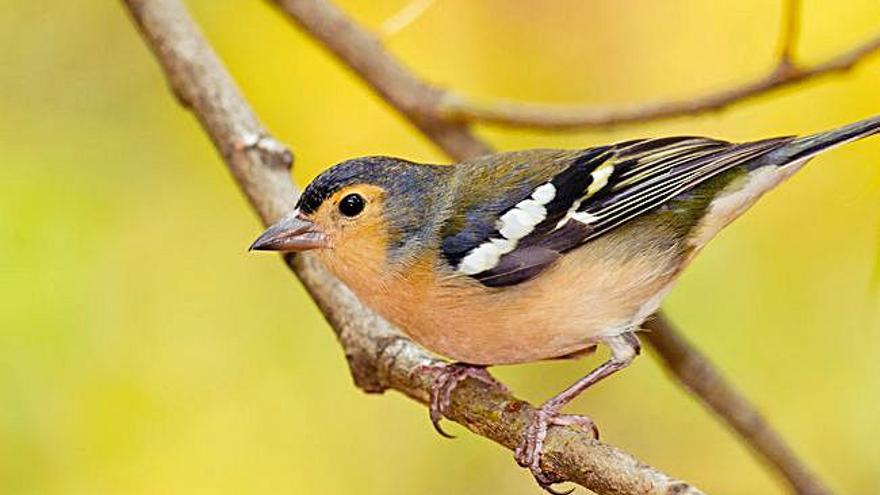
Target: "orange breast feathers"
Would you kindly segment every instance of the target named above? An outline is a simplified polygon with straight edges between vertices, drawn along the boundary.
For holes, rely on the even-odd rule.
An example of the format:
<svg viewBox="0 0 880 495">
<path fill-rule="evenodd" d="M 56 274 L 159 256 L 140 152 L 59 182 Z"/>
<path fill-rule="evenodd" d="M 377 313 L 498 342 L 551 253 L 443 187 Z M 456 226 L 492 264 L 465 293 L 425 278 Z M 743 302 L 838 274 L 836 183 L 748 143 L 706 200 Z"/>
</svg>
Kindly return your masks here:
<svg viewBox="0 0 880 495">
<path fill-rule="evenodd" d="M 374 247 L 362 246 L 359 256 L 328 252 L 322 256 L 326 265 L 368 305 L 430 351 L 456 360 L 473 364 L 504 364 L 549 359 L 573 353 L 591 346 L 602 336 L 625 332 L 642 322 L 633 320 L 641 309 L 668 286 L 678 270 L 672 253 L 657 251 L 622 257 L 614 242 L 600 239 L 584 247 L 570 252 L 539 277 L 515 286 L 491 289 L 464 275 L 440 275 L 435 268 L 436 258 L 425 257 L 410 265 L 404 273 L 392 270 L 384 263 L 386 253 L 374 251 L 376 242 L 369 243 Z"/>
</svg>

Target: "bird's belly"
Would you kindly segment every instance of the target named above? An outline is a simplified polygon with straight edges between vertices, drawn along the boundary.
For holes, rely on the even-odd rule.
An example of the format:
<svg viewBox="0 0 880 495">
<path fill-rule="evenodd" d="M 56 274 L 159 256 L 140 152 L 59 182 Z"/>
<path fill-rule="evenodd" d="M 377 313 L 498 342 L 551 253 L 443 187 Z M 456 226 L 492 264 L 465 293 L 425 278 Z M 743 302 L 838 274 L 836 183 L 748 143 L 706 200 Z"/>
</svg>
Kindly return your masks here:
<svg viewBox="0 0 880 495">
<path fill-rule="evenodd" d="M 668 253 L 655 256 L 649 253 L 619 258 L 604 256 L 601 242 L 596 244 L 596 249 L 582 249 L 568 254 L 549 270 L 532 280 L 510 287 L 491 289 L 480 286 L 439 288 L 425 299 L 420 311 L 411 311 L 391 319 L 411 337 L 429 350 L 459 361 L 475 364 L 508 364 L 550 359 L 571 354 L 591 346 L 603 337 L 631 330 L 654 310 L 645 306 L 659 304 L 660 295 L 667 291 L 678 270 Z"/>
<path fill-rule="evenodd" d="M 491 365 L 530 362 L 568 355 L 589 347 L 605 332 L 609 331 L 608 327 L 586 324 L 575 317 L 569 320 L 556 320 L 543 314 L 537 322 L 535 318 L 511 318 L 479 308 L 462 308 L 455 312 L 435 320 L 433 324 L 405 330 L 411 337 L 429 350 L 457 361 L 475 364 Z M 478 321 L 493 318 L 493 322 Z"/>
</svg>

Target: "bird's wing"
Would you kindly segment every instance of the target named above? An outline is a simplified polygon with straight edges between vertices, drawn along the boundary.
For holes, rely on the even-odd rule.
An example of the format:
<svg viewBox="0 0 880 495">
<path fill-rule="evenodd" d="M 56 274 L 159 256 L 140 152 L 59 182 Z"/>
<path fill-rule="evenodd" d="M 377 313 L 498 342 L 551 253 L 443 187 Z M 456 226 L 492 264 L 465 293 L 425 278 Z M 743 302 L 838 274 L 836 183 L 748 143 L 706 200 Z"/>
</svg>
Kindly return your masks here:
<svg viewBox="0 0 880 495">
<path fill-rule="evenodd" d="M 697 137 L 673 137 L 659 139 L 630 141 L 614 145 L 587 149 L 570 156 L 564 166 L 551 169 L 549 176 L 495 213 L 492 223 L 483 222 L 475 228 L 464 227 L 453 236 L 444 239 L 443 253 L 459 273 L 473 277 L 485 285 L 494 287 L 514 285 L 534 277 L 567 251 L 593 240 L 691 190 L 706 181 L 738 166 L 744 166 L 791 141 L 788 137 L 738 144 Z"/>
</svg>

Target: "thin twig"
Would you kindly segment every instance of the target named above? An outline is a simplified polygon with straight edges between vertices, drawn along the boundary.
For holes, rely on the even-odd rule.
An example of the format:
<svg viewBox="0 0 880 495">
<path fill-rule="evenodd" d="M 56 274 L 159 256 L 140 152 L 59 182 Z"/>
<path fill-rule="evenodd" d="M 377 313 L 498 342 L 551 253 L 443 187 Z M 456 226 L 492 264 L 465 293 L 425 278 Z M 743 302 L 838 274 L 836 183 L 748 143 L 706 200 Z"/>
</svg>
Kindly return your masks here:
<svg viewBox="0 0 880 495">
<path fill-rule="evenodd" d="M 556 105 L 499 100 L 488 102 L 478 102 L 459 94 L 447 92 L 438 110 L 445 119 L 455 122 L 485 122 L 508 126 L 563 130 L 596 127 L 608 127 L 623 124 L 652 121 L 719 110 L 736 103 L 816 77 L 847 71 L 880 49 L 880 35 L 821 63 L 808 67 L 799 67 L 786 58 L 765 75 L 753 81 L 702 96 L 661 102 L 645 103 L 626 107 L 606 108 L 589 105 Z M 791 50 L 786 44 L 784 50 Z"/>
<path fill-rule="evenodd" d="M 779 65 L 792 65 L 794 60 L 795 50 L 798 44 L 800 31 L 800 22 L 801 0 L 784 0 L 783 5 L 783 25 L 780 34 L 779 56 L 778 61 Z"/>
<path fill-rule="evenodd" d="M 736 431 L 750 448 L 790 483 L 794 491 L 801 495 L 829 495 L 830 491 L 798 458 L 794 452 L 745 397 L 740 394 L 705 358 L 699 357 L 698 351 L 681 335 L 676 331 L 669 320 L 664 315 L 657 315 L 644 323 L 644 327 L 650 331 L 644 335 L 656 352 L 670 374 L 708 408 L 713 411 L 729 426 Z"/>
<path fill-rule="evenodd" d="M 434 4 L 436 0 L 413 0 L 396 13 L 387 19 L 379 28 L 379 32 L 382 38 L 386 40 L 392 37 L 416 21 Z"/>
<path fill-rule="evenodd" d="M 290 209 L 297 193 L 288 176 L 293 154 L 269 136 L 239 92 L 232 79 L 178 0 L 123 0 L 137 26 L 163 68 L 166 77 L 178 99 L 195 114 L 264 224 L 270 224 Z M 431 379 L 421 368 L 439 363 L 361 304 L 354 295 L 309 256 L 286 258 L 335 331 L 349 361 L 356 383 L 367 391 L 378 392 L 393 388 L 423 403 L 427 402 Z M 580 484 L 600 494 L 697 494 L 702 493 L 687 483 L 673 479 L 616 448 L 593 439 L 588 432 L 573 427 L 553 427 L 546 440 L 542 466 L 547 472 Z M 500 393 L 475 380 L 468 380 L 454 391 L 448 417 L 471 430 L 511 449 L 515 447 L 536 411 L 532 406 L 505 393 Z"/>
<path fill-rule="evenodd" d="M 761 417 L 755 407 L 749 403 L 727 382 L 712 380 L 701 386 L 699 373 L 682 378 L 684 386 L 700 397 L 713 393 L 712 385 L 722 387 L 713 397 L 725 395 L 740 399 L 719 404 L 703 397 L 702 402 L 710 407 L 726 422 L 734 427 L 744 442 L 783 474 L 790 485 L 797 490 L 824 485 L 801 463 L 781 438 L 766 423 L 758 424 L 740 421 L 744 417 Z M 674 375 L 678 376 L 673 365 L 685 357 L 692 368 L 703 369 L 707 378 L 720 375 L 708 359 L 686 341 L 680 332 L 660 313 L 657 319 L 645 323 L 654 329 L 647 338 L 652 342 L 662 361 Z M 428 87 L 423 83 L 409 84 L 399 87 L 392 81 L 378 80 L 383 74 L 379 66 L 371 66 L 372 60 L 383 60 L 385 64 L 390 56 L 379 44 L 365 44 L 353 50 L 336 46 L 342 42 L 324 33 L 308 30 L 333 53 L 347 53 L 341 59 L 350 65 L 357 74 L 373 88 L 388 86 L 387 91 L 405 93 L 408 87 Z M 323 0 L 271 0 L 276 3 L 299 24 L 305 26 L 317 26 L 328 24 L 332 18 L 344 23 L 344 31 L 357 33 L 353 38 L 369 38 L 369 34 L 341 13 L 331 4 Z M 487 148 L 484 143 L 477 146 L 441 146 L 452 158 L 461 159 L 470 156 L 469 150 Z M 403 116 L 415 122 L 420 117 L 419 112 L 426 111 L 424 106 L 396 106 Z M 459 127 L 449 132 L 462 135 L 445 143 L 469 143 L 476 139 L 467 128 Z M 414 75 L 408 74 L 402 79 L 408 81 L 419 81 Z M 776 439 L 772 442 L 756 440 L 763 437 Z M 803 493 L 821 494 L 821 490 L 807 491 Z M 410 99 L 404 94 L 398 94 L 400 100 Z M 393 64 L 400 70 L 405 70 L 400 64 Z M 288 7 L 297 4 L 295 9 Z M 382 53 L 369 53 L 376 50 Z"/>
</svg>

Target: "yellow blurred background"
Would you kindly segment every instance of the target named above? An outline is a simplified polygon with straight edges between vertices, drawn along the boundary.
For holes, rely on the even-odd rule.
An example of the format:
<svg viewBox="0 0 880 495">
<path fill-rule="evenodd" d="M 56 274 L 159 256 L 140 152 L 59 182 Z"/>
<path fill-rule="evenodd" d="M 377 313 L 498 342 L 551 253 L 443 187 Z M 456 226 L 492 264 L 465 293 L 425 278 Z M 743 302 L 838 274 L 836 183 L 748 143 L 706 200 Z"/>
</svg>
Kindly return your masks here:
<svg viewBox="0 0 880 495">
<path fill-rule="evenodd" d="M 196 122 L 171 98 L 155 62 L 117 2 L 0 0 L 0 494 L 481 493 L 536 494 L 540 491 L 507 451 L 451 425 L 460 438 L 448 442 L 434 433 L 424 408 L 394 393 L 368 397 L 354 388 L 334 336 L 299 286 L 275 256 L 248 255 L 245 247 L 262 230 Z M 874 138 L 824 155 L 727 230 L 695 263 L 667 302 L 668 312 L 762 410 L 817 472 L 843 493 L 880 493 L 880 174 L 880 139 Z M 389 41 L 390 49 L 426 78 L 476 96 L 617 104 L 686 96 L 756 77 L 773 63 L 782 5 L 778 1 L 439 0 L 424 16 Z M 187 4 L 268 128 L 297 152 L 295 179 L 301 184 L 336 161 L 361 154 L 391 154 L 428 162 L 446 159 L 366 88 L 262 1 L 192 0 Z M 650 356 L 577 400 L 569 410 L 592 415 L 608 441 L 714 494 L 780 493 L 782 488 L 733 436 L 668 379 Z M 828 77 L 741 104 L 720 113 L 602 131 L 560 134 L 478 127 L 498 149 L 587 146 L 627 138 L 687 133 L 741 140 L 822 130 L 880 112 L 880 57 L 875 56 L 849 74 Z M 880 30 L 880 1 L 805 0 L 799 61 L 821 61 Z M 522 396 L 540 402 L 596 364 L 592 360 L 501 368 L 496 374 Z M 344 1 L 340 5 L 374 29 L 410 0 Z"/>
</svg>

